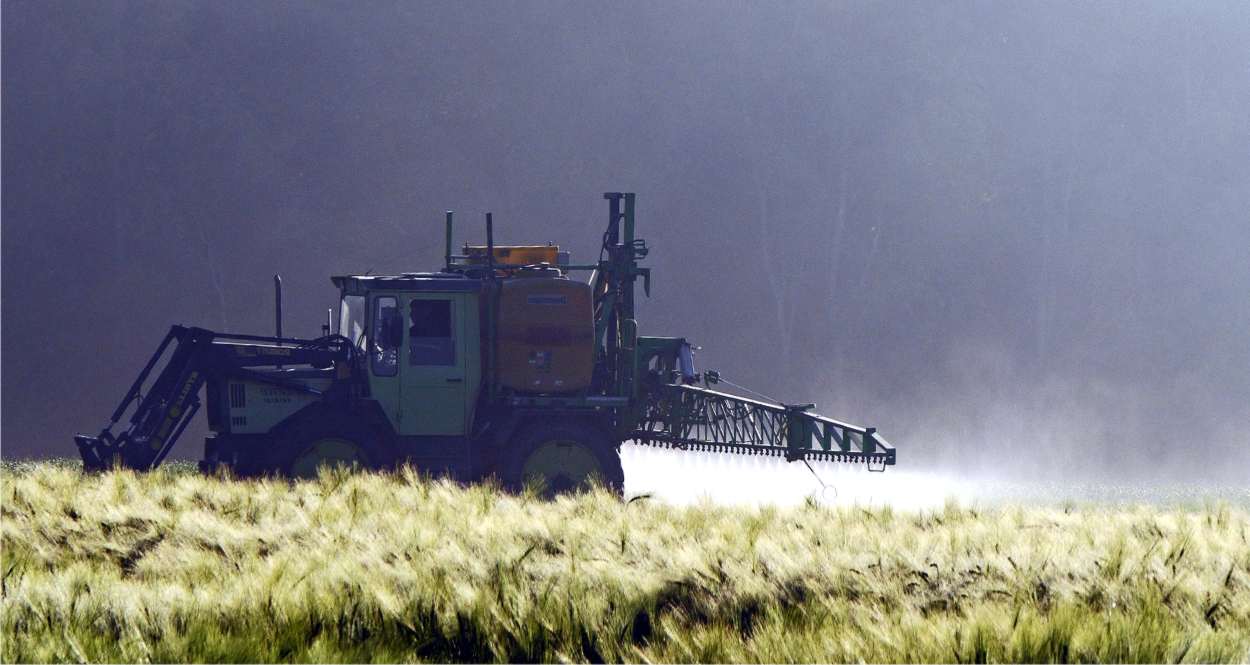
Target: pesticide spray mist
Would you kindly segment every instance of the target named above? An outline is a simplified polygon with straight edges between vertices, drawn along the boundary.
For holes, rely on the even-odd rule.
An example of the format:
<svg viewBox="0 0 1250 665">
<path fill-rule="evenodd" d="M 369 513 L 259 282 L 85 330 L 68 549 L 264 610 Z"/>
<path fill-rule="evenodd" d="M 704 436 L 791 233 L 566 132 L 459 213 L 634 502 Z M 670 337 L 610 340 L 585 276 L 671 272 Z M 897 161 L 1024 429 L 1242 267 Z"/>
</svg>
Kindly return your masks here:
<svg viewBox="0 0 1250 665">
<path fill-rule="evenodd" d="M 1250 489 L 1243 484 L 1201 484 L 1174 482 L 1130 483 L 1038 477 L 1030 479 L 1017 475 L 979 471 L 954 471 L 932 468 L 891 468 L 882 473 L 870 472 L 863 466 L 818 462 L 787 462 L 779 458 L 678 451 L 628 444 L 622 447 L 627 497 L 645 495 L 678 505 L 688 505 L 706 501 L 722 505 L 785 506 L 811 501 L 829 507 L 886 507 L 907 511 L 932 510 L 951 504 L 987 507 L 1010 504 L 1049 505 L 1095 503 L 1112 504 L 1199 505 L 1220 500 L 1250 506 Z"/>
<path fill-rule="evenodd" d="M 907 509 L 939 508 L 948 497 L 971 499 L 966 487 L 949 476 L 934 473 L 890 470 L 884 473 L 868 472 L 863 466 L 813 462 L 809 466 L 801 462 L 788 463 L 782 458 L 677 451 L 627 443 L 622 449 L 622 461 L 626 473 L 626 497 L 647 495 L 681 505 L 705 500 L 724 505 L 791 505 L 811 499 L 825 505 L 850 504 L 868 506 L 890 506 Z"/>
</svg>

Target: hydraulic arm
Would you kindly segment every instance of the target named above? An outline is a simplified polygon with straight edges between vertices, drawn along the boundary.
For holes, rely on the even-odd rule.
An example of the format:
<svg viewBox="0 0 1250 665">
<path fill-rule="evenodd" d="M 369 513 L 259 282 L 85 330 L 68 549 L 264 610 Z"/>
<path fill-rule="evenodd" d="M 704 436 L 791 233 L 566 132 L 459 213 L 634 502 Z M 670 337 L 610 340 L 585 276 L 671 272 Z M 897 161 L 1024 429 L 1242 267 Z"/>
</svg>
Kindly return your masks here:
<svg viewBox="0 0 1250 665">
<path fill-rule="evenodd" d="M 638 337 L 634 294 L 637 280 L 641 276 L 645 295 L 650 295 L 650 270 L 637 265 L 649 253 L 645 241 L 634 237 L 635 195 L 628 193 L 606 193 L 610 214 L 600 258 L 591 280 L 595 294 L 596 350 L 602 355 L 603 385 L 612 393 L 631 397 L 631 406 L 620 421 L 621 435 L 638 443 L 692 450 L 784 456 L 788 461 L 812 459 L 866 464 L 871 471 L 895 464 L 895 449 L 871 427 L 859 427 L 809 412 L 815 405 L 789 405 L 768 403 L 706 388 L 720 378 L 716 371 L 697 376 L 694 370 L 692 348 L 683 338 Z M 705 387 L 693 385 L 702 376 Z M 660 369 L 649 371 L 652 361 Z"/>
<path fill-rule="evenodd" d="M 212 376 L 241 376 L 299 391 L 319 393 L 301 383 L 285 381 L 278 375 L 257 372 L 253 368 L 298 365 L 329 368 L 339 362 L 350 363 L 354 349 L 348 339 L 336 335 L 314 340 L 306 340 L 219 333 L 200 328 L 174 325 L 170 330 L 113 413 L 109 422 L 97 436 L 78 435 L 74 437 L 87 471 L 101 470 L 117 465 L 143 471 L 159 465 L 200 407 L 199 392 L 205 381 Z M 114 436 L 112 429 L 133 406 L 127 429 Z M 165 364 L 144 394 L 149 375 L 164 358 Z"/>
</svg>

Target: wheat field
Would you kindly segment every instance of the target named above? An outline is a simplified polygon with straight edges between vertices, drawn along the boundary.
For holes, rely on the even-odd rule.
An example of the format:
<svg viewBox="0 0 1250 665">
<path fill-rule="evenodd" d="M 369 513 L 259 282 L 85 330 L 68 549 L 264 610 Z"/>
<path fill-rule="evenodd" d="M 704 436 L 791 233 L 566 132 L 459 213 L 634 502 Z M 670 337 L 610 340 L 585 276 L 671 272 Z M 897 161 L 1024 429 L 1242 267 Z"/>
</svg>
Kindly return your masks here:
<svg viewBox="0 0 1250 665">
<path fill-rule="evenodd" d="M 404 470 L 387 475 L 329 471 L 312 481 L 241 481 L 202 477 L 181 468 L 84 476 L 71 464 L 7 464 L 0 472 L 1 571 L 0 656 L 5 662 L 52 661 L 386 662 L 407 661 L 779 661 L 979 662 L 996 661 L 1232 662 L 1250 660 L 1250 510 L 1228 503 L 1183 507 L 1015 506 L 981 509 L 948 504 L 944 509 L 914 512 L 807 504 L 785 509 L 699 505 L 676 507 L 645 497 L 629 501 L 600 491 L 546 501 L 533 492 L 514 496 L 489 485 L 464 487 Z"/>
</svg>

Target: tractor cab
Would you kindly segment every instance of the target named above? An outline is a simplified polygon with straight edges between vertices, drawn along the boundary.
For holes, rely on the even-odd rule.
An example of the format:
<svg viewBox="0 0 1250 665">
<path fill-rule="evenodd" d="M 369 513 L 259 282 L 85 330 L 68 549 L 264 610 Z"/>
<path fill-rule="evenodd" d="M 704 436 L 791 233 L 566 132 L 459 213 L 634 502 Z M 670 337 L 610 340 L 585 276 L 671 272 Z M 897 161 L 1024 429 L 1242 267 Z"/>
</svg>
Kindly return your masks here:
<svg viewBox="0 0 1250 665">
<path fill-rule="evenodd" d="M 336 276 L 331 279 L 340 290 L 339 332 L 353 343 L 363 359 L 369 394 L 380 406 L 397 435 L 405 436 L 464 436 L 470 429 L 481 381 L 480 280 L 453 273 L 409 273 L 393 276 Z"/>
</svg>

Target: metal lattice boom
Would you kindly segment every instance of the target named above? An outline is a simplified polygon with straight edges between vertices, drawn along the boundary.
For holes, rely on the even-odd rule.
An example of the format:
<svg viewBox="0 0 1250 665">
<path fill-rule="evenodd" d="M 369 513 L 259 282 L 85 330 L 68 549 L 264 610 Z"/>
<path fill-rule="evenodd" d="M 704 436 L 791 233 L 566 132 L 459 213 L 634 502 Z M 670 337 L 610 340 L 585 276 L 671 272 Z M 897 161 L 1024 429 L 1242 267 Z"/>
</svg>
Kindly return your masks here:
<svg viewBox="0 0 1250 665">
<path fill-rule="evenodd" d="M 789 461 L 810 459 L 867 464 L 873 471 L 895 463 L 895 450 L 874 429 L 844 423 L 809 412 L 813 405 L 785 405 L 773 404 L 692 385 L 670 384 L 652 392 L 644 407 L 643 415 L 631 438 L 638 444 L 702 451 L 783 456 Z"/>
</svg>

